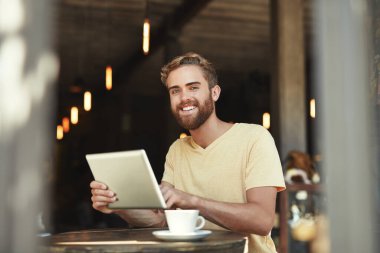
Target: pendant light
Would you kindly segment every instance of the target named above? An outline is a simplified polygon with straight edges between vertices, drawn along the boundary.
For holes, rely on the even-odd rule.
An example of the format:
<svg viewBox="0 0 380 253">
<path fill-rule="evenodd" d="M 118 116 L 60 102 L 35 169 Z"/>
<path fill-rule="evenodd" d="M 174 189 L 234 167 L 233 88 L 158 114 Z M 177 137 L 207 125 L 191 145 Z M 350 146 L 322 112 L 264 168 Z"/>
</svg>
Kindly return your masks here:
<svg viewBox="0 0 380 253">
<path fill-rule="evenodd" d="M 70 120 L 73 125 L 75 125 L 79 122 L 78 107 L 75 107 L 75 106 L 71 108 Z"/>
<path fill-rule="evenodd" d="M 106 4 L 107 12 L 107 17 L 106 24 L 107 22 L 106 31 L 106 46 L 107 62 L 109 62 L 109 36 L 110 38 L 109 31 L 109 19 L 110 21 L 109 7 L 108 0 L 107 0 Z M 111 65 L 108 64 L 106 67 L 105 80 L 106 90 L 110 91 L 112 88 L 113 84 L 112 83 L 112 69 Z"/>
<path fill-rule="evenodd" d="M 62 125 L 58 125 L 57 127 L 56 136 L 57 140 L 62 140 L 64 135 L 64 133 Z"/>
<path fill-rule="evenodd" d="M 106 88 L 107 90 L 111 90 L 112 88 L 112 68 L 109 64 L 106 68 Z"/>
<path fill-rule="evenodd" d="M 142 46 L 144 55 L 146 55 L 149 53 L 150 41 L 150 21 L 148 16 L 149 14 L 149 5 L 147 0 L 146 2 L 145 17 L 143 25 L 143 44 Z"/>
<path fill-rule="evenodd" d="M 270 127 L 270 114 L 267 112 L 266 111 L 263 115 L 263 127 L 267 129 L 271 128 Z"/>
<path fill-rule="evenodd" d="M 311 99 L 310 102 L 310 116 L 311 118 L 315 118 L 316 116 L 316 103 L 315 99 Z"/>
<path fill-rule="evenodd" d="M 146 56 L 149 52 L 150 40 L 150 20 L 147 18 L 145 18 L 143 28 L 143 51 Z"/>
<path fill-rule="evenodd" d="M 90 111 L 92 106 L 92 96 L 91 92 L 87 91 L 84 94 L 84 110 L 86 111 Z"/>
<path fill-rule="evenodd" d="M 64 117 L 62 120 L 62 124 L 63 130 L 64 133 L 68 133 L 70 129 L 70 122 L 68 117 Z"/>
</svg>

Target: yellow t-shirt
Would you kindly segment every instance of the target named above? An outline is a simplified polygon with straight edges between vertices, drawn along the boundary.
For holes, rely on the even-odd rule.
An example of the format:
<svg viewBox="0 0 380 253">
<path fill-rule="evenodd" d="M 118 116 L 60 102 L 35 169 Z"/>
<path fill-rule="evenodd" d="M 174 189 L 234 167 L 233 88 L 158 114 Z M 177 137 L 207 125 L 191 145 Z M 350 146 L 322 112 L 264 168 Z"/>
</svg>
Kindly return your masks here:
<svg viewBox="0 0 380 253">
<path fill-rule="evenodd" d="M 246 203 L 246 190 L 256 187 L 269 186 L 276 187 L 278 191 L 285 189 L 285 186 L 280 159 L 273 139 L 269 132 L 261 126 L 252 124 L 236 123 L 226 132 L 207 147 L 205 149 L 196 144 L 191 137 L 179 139 L 172 144 L 166 157 L 165 168 L 164 174 L 162 180 L 171 184 L 177 189 L 181 190 L 194 195 L 220 201 L 234 203 Z M 248 238 L 249 252 L 259 253 L 276 252 L 273 241 L 270 236 L 262 236 L 251 234 Z M 224 229 L 219 226 L 207 221 L 205 229 Z"/>
</svg>

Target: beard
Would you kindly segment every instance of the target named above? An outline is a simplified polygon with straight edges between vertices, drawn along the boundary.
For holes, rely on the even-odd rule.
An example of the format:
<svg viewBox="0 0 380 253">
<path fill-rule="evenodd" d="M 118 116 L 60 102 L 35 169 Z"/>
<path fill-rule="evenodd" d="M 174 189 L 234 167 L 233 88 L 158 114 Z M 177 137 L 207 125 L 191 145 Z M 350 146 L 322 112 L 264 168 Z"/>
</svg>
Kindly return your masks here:
<svg viewBox="0 0 380 253">
<path fill-rule="evenodd" d="M 214 105 L 211 94 L 210 95 L 205 101 L 202 105 L 196 100 L 195 99 L 193 103 L 189 104 L 198 108 L 198 112 L 194 115 L 187 116 L 183 116 L 181 117 L 179 113 L 181 107 L 183 107 L 183 103 L 181 103 L 175 110 L 171 110 L 175 118 L 180 126 L 187 130 L 194 130 L 198 128 L 209 118 L 212 113 L 214 109 Z M 188 101 L 185 105 L 189 105 Z"/>
</svg>

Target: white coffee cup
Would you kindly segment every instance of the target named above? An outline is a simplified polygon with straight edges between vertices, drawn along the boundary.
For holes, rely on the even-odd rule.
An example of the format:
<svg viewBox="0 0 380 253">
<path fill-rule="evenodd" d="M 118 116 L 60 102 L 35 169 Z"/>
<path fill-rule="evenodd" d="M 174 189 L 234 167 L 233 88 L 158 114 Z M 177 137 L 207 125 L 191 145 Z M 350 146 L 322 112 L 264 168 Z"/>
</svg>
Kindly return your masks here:
<svg viewBox="0 0 380 253">
<path fill-rule="evenodd" d="M 191 233 L 196 231 L 202 228 L 205 224 L 205 219 L 201 216 L 199 216 L 199 210 L 182 210 L 179 209 L 175 210 L 165 210 L 166 221 L 167 221 L 170 232 L 174 234 L 182 234 Z M 198 225 L 196 224 L 199 223 Z"/>
</svg>

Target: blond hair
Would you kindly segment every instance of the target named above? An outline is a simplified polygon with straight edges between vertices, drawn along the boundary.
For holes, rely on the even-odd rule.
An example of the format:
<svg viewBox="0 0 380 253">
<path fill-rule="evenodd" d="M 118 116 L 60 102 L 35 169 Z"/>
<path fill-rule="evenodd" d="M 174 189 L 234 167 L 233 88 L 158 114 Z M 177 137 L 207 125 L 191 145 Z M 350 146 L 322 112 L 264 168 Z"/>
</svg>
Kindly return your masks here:
<svg viewBox="0 0 380 253">
<path fill-rule="evenodd" d="M 204 77 L 208 83 L 210 89 L 211 88 L 218 84 L 217 76 L 216 72 L 211 62 L 206 59 L 200 55 L 192 52 L 190 52 L 180 56 L 176 57 L 168 63 L 161 68 L 161 80 L 164 85 L 167 86 L 166 82 L 168 77 L 171 72 L 180 67 L 186 65 L 192 65 L 200 67 L 202 71 Z"/>
</svg>

